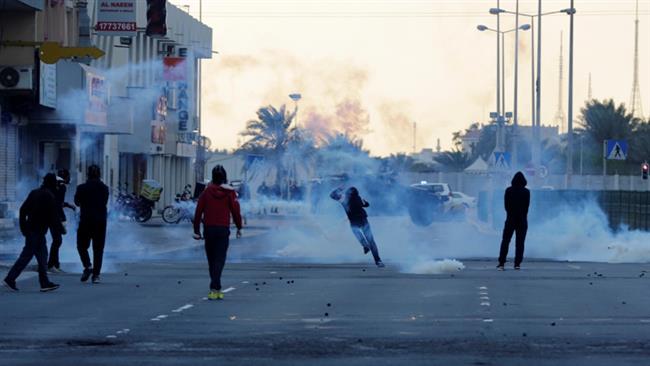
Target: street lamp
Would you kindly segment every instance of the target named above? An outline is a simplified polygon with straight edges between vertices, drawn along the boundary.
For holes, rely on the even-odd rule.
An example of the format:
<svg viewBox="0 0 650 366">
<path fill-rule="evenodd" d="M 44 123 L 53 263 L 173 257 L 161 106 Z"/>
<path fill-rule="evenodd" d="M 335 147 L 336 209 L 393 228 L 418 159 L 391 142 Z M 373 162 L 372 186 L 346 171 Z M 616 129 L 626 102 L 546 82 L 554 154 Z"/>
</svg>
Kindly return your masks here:
<svg viewBox="0 0 650 366">
<path fill-rule="evenodd" d="M 499 15 L 502 13 L 523 16 L 530 18 L 531 24 L 531 96 L 532 100 L 531 111 L 531 122 L 533 129 L 533 147 L 532 152 L 534 165 L 539 165 L 540 153 L 541 99 L 541 35 L 542 25 L 541 20 L 542 16 L 564 13 L 571 16 L 577 12 L 573 5 L 573 0 L 571 0 L 571 7 L 561 10 L 542 13 L 542 1 L 538 0 L 538 14 L 529 14 L 510 11 L 498 7 L 489 9 L 490 14 Z M 537 76 L 534 71 L 535 67 L 534 17 L 538 17 L 537 70 Z M 569 81 L 570 87 L 572 90 L 572 62 L 570 61 L 570 74 Z M 570 53 L 572 54 L 572 46 L 570 46 Z M 535 95 L 535 89 L 537 89 L 537 93 Z M 571 112 L 572 114 L 572 108 L 570 104 Z M 570 98 L 572 103 L 572 95 Z M 573 137 L 569 137 L 571 141 Z M 535 75 L 537 79 L 535 82 Z"/>
<path fill-rule="evenodd" d="M 289 98 L 294 101 L 295 107 L 295 123 L 296 127 L 299 127 L 298 122 L 298 113 L 297 115 L 298 107 L 298 102 L 302 97 L 300 93 L 291 93 L 293 94 L 289 94 Z"/>
<path fill-rule="evenodd" d="M 514 124 L 513 137 L 513 160 L 515 167 L 517 164 L 517 143 L 516 139 L 517 133 L 517 92 L 518 68 L 515 66 L 515 73 L 514 77 L 515 81 L 514 100 L 514 118 L 513 120 Z M 526 31 L 532 28 L 529 24 L 523 24 L 512 29 L 504 31 L 496 30 L 483 25 L 478 25 L 477 28 L 480 31 L 491 31 L 501 35 L 501 41 L 502 45 L 505 45 L 505 33 L 516 32 L 520 30 Z M 502 91 L 503 95 L 502 96 L 503 105 L 501 109 L 505 112 L 505 86 L 503 86 Z M 518 41 L 516 38 L 515 43 L 515 63 L 517 63 L 518 47 Z M 505 46 L 503 46 L 502 51 L 503 67 L 505 63 Z M 502 79 L 503 84 L 505 80 L 505 72 L 503 72 Z"/>
</svg>

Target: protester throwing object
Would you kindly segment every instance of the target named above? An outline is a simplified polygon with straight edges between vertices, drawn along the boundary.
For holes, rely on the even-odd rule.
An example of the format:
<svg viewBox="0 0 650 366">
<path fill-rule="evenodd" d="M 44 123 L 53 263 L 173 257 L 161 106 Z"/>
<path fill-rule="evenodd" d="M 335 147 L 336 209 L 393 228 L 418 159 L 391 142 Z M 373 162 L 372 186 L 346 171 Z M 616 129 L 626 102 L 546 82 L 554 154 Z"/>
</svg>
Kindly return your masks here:
<svg viewBox="0 0 650 366">
<path fill-rule="evenodd" d="M 225 264 L 229 244 L 230 230 L 230 216 L 234 220 L 237 230 L 236 237 L 241 238 L 242 220 L 237 195 L 233 187 L 227 184 L 227 173 L 221 165 L 216 165 L 212 171 L 212 181 L 200 195 L 194 217 L 194 231 L 193 238 L 197 240 L 205 239 L 205 249 L 209 267 L 209 272 L 211 281 L 208 296 L 208 300 L 222 300 L 225 296 L 221 290 L 221 277 Z M 203 235 L 201 235 L 200 225 L 203 221 Z"/>
<path fill-rule="evenodd" d="M 344 193 L 341 187 L 331 192 L 330 197 L 335 200 L 340 202 L 345 210 L 349 220 L 352 231 L 362 246 L 366 255 L 371 250 L 376 266 L 382 268 L 384 265 L 379 255 L 378 251 L 370 225 L 367 219 L 367 214 L 364 208 L 369 207 L 369 203 L 361 198 L 356 187 L 349 187 Z"/>
</svg>

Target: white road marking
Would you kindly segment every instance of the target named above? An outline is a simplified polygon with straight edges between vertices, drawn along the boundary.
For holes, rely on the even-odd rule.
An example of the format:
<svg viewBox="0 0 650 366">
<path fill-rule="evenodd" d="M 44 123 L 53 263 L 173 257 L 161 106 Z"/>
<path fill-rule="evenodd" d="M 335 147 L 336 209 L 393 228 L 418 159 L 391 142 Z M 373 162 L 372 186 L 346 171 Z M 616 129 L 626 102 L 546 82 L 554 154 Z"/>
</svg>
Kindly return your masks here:
<svg viewBox="0 0 650 366">
<path fill-rule="evenodd" d="M 247 284 L 250 282 L 248 281 L 242 281 L 243 284 Z"/>
<path fill-rule="evenodd" d="M 488 292 L 484 291 L 479 292 L 479 295 L 482 296 L 487 296 L 488 294 Z"/>
<path fill-rule="evenodd" d="M 643 323 L 650 323 L 650 319 L 641 319 L 640 322 Z"/>
<path fill-rule="evenodd" d="M 483 319 L 483 322 L 488 322 L 489 323 L 493 322 L 493 319 Z"/>
<path fill-rule="evenodd" d="M 483 300 L 489 300 L 489 297 L 487 296 L 481 296 L 480 299 Z"/>
<path fill-rule="evenodd" d="M 114 335 L 107 335 L 106 338 L 118 338 Z"/>
<path fill-rule="evenodd" d="M 477 289 L 482 290 L 486 290 L 489 289 L 485 286 L 481 286 Z"/>
<path fill-rule="evenodd" d="M 186 304 L 176 309 L 172 310 L 172 312 L 179 313 L 185 310 L 192 308 L 195 305 L 190 304 Z"/>
<path fill-rule="evenodd" d="M 490 306 L 490 303 L 488 302 L 482 302 L 481 301 L 480 306 Z"/>
<path fill-rule="evenodd" d="M 236 289 L 234 287 L 230 287 L 226 289 L 221 292 L 226 293 L 227 293 L 232 291 Z"/>
<path fill-rule="evenodd" d="M 149 320 L 153 321 L 159 321 L 168 317 L 168 315 L 162 314 L 163 315 L 159 315 L 156 317 Z"/>
</svg>

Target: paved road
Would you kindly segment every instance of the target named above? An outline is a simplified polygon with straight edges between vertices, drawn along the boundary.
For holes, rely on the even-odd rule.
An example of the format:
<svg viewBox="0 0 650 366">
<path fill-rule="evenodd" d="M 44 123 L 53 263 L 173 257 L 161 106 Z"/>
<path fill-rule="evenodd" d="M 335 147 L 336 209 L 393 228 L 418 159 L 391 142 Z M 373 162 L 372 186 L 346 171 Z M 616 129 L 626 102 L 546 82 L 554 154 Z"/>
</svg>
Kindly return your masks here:
<svg viewBox="0 0 650 366">
<path fill-rule="evenodd" d="M 453 274 L 417 275 L 400 273 L 393 265 L 381 270 L 365 264 L 344 264 L 237 263 L 228 265 L 224 278 L 228 293 L 224 302 L 205 301 L 207 283 L 205 262 L 168 260 L 164 262 L 117 263 L 100 285 L 81 284 L 76 273 L 56 276 L 62 287 L 58 292 L 39 294 L 35 277 L 20 280 L 21 293 L 0 292 L 0 365 L 68 365 L 82 362 L 89 365 L 153 364 L 158 365 L 209 364 L 410 365 L 428 364 L 457 365 L 648 365 L 650 354 L 650 275 L 648 265 L 541 262 L 527 263 L 523 271 L 496 272 L 492 261 L 464 261 L 467 269 Z"/>
</svg>

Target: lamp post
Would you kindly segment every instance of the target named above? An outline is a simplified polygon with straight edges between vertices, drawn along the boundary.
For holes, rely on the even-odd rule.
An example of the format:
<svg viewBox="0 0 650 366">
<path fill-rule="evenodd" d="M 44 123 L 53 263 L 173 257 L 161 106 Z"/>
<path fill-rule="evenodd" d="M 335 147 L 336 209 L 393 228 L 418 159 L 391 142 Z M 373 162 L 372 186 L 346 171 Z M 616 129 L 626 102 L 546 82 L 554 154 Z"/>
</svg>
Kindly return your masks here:
<svg viewBox="0 0 650 366">
<path fill-rule="evenodd" d="M 540 165 L 540 150 L 541 102 L 541 35 L 542 25 L 541 20 L 543 16 L 563 13 L 572 15 L 576 12 L 573 6 L 573 0 L 571 0 L 571 8 L 542 13 L 542 1 L 538 0 L 538 10 L 537 14 L 531 14 L 521 13 L 517 11 L 514 12 L 499 8 L 490 8 L 489 13 L 497 16 L 502 13 L 528 17 L 531 22 L 531 89 L 532 97 L 531 104 L 531 122 L 533 129 L 533 147 L 532 152 L 534 165 Z M 536 16 L 538 20 L 537 45 L 537 75 L 534 73 L 535 63 L 534 20 Z M 569 76 L 569 82 L 572 89 L 572 76 Z"/>
<path fill-rule="evenodd" d="M 562 11 L 570 16 L 569 64 L 568 77 L 568 112 L 567 116 L 568 120 L 567 122 L 568 130 L 568 147 L 567 152 L 568 156 L 567 167 L 567 188 L 571 188 L 571 177 L 573 173 L 573 79 L 574 33 L 574 15 L 576 11 L 574 7 L 574 0 L 570 0 L 570 8 Z"/>
<path fill-rule="evenodd" d="M 515 166 L 517 165 L 517 143 L 516 139 L 517 133 L 517 97 L 518 75 L 518 69 L 515 65 L 514 99 L 514 109 L 513 122 L 514 126 L 513 133 L 513 153 L 512 160 Z M 519 30 L 527 31 L 532 28 L 529 24 L 525 24 L 506 31 L 495 30 L 483 25 L 476 26 L 479 31 L 492 31 L 501 36 L 503 45 L 502 50 L 502 58 L 505 53 L 504 38 L 506 33 L 514 32 L 518 33 Z M 515 44 L 515 63 L 517 63 L 518 45 L 518 37 L 516 37 Z M 504 105 L 499 109 L 505 111 L 505 87 L 503 87 L 504 94 L 503 95 L 503 101 Z M 505 80 L 505 73 L 502 74 L 502 80 Z M 496 114 L 501 115 L 498 110 Z M 505 63 L 505 58 L 502 62 Z"/>
<path fill-rule="evenodd" d="M 289 98 L 294 101 L 295 109 L 295 126 L 298 127 L 299 127 L 298 120 L 298 113 L 297 115 L 298 109 L 298 102 L 301 98 L 302 97 L 300 93 L 291 93 L 293 94 L 289 94 Z"/>
</svg>

